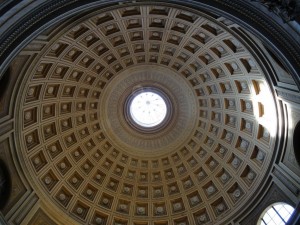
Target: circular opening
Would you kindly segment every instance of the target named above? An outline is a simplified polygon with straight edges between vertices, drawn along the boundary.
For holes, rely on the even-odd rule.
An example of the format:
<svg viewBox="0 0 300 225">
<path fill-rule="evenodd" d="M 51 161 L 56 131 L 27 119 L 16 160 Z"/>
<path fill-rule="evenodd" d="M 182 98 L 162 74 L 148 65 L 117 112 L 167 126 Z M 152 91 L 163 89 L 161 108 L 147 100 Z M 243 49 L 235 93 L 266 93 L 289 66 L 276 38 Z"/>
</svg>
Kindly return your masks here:
<svg viewBox="0 0 300 225">
<path fill-rule="evenodd" d="M 154 127 L 162 123 L 166 117 L 167 113 L 167 106 L 165 101 L 162 96 L 161 96 L 157 93 L 155 93 L 151 91 L 146 91 L 138 94 L 133 98 L 130 104 L 130 115 L 135 123 L 141 126 L 142 127 L 149 128 Z"/>
</svg>

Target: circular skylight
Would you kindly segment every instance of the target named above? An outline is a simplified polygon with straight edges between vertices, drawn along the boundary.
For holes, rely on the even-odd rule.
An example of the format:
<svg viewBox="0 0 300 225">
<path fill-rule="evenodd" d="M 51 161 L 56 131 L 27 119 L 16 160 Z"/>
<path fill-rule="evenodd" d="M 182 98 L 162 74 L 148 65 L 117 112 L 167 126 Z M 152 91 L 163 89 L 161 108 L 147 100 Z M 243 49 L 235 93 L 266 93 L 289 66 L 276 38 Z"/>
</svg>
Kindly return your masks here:
<svg viewBox="0 0 300 225">
<path fill-rule="evenodd" d="M 141 126 L 144 127 L 148 128 L 156 126 L 162 123 L 162 122 L 165 118 L 167 113 L 167 106 L 165 101 L 159 94 L 149 91 L 145 92 L 143 92 L 136 95 L 131 102 L 130 107 L 130 114 L 135 123 L 136 123 Z"/>
</svg>

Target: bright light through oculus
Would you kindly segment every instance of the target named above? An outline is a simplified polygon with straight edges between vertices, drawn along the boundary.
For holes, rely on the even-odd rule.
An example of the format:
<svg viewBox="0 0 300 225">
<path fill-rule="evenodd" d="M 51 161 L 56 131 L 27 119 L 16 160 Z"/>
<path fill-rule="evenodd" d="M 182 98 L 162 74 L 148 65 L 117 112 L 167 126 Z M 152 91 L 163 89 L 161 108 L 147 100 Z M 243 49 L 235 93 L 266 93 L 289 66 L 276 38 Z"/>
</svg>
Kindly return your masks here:
<svg viewBox="0 0 300 225">
<path fill-rule="evenodd" d="M 165 118 L 167 113 L 167 107 L 165 102 L 163 98 L 159 95 L 153 92 L 148 91 L 150 92 L 143 92 L 139 94 L 136 95 L 133 99 L 130 106 L 130 114 L 133 120 L 139 125 L 145 127 L 153 127 L 160 124 Z"/>
</svg>

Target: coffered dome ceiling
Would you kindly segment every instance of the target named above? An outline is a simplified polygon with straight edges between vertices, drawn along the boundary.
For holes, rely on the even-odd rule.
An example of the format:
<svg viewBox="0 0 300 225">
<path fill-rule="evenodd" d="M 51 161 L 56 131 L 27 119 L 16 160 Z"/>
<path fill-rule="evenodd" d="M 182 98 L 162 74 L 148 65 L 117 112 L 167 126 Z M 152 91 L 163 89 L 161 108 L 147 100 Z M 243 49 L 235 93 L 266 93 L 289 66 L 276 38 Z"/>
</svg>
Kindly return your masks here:
<svg viewBox="0 0 300 225">
<path fill-rule="evenodd" d="M 75 20 L 71 20 L 52 31 L 47 45 L 38 54 L 27 70 L 23 72 L 17 103 L 13 106 L 17 117 L 15 140 L 19 140 L 18 157 L 27 177 L 40 198 L 61 214 L 61 220 L 81 224 L 133 224 L 137 225 L 152 224 L 222 224 L 238 215 L 258 192 L 272 163 L 277 127 L 276 107 L 264 74 L 263 65 L 235 30 L 240 28 L 227 19 L 215 19 L 211 16 L 188 9 L 180 9 L 170 5 L 160 6 L 139 4 L 131 7 L 121 6 L 97 11 Z M 148 90 L 161 95 L 167 105 L 167 114 L 162 123 L 152 128 L 146 128 L 135 123 L 129 109 L 134 95 Z"/>
</svg>

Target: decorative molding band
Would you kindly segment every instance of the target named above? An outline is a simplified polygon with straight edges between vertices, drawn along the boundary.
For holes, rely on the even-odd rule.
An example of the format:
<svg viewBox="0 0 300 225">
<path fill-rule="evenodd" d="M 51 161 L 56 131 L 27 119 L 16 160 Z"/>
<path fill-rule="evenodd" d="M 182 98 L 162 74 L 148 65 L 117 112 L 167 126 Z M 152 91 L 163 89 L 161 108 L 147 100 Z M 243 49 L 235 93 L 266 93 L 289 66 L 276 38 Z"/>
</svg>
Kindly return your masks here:
<svg viewBox="0 0 300 225">
<path fill-rule="evenodd" d="M 192 7 L 198 10 L 208 9 L 214 11 L 223 12 L 230 18 L 239 18 L 241 22 L 240 25 L 258 34 L 271 44 L 269 45 L 277 46 L 276 50 L 280 56 L 286 58 L 287 64 L 293 75 L 295 80 L 299 80 L 298 72 L 300 69 L 300 46 L 296 39 L 281 25 L 272 20 L 267 19 L 266 15 L 255 7 L 251 5 L 249 1 L 231 0 L 195 1 L 190 1 L 186 2 L 177 0 L 169 1 L 167 3 L 174 3 L 188 7 Z M 54 0 L 45 2 L 43 6 L 33 9 L 31 14 L 29 14 L 21 20 L 17 21 L 15 25 L 11 27 L 11 29 L 4 32 L 0 38 L 0 59 L 1 71 L 7 67 L 13 54 L 23 47 L 19 44 L 22 43 L 42 26 L 45 27 L 50 26 L 50 20 L 52 24 L 63 18 L 58 16 L 60 16 L 72 10 L 78 10 L 77 14 L 83 11 L 86 11 L 91 4 L 92 4 L 96 7 L 112 6 L 118 3 L 115 1 L 102 1 L 97 3 L 95 0 L 90 0 L 82 2 L 75 0 L 70 1 L 64 0 Z M 125 1 L 118 4 L 136 4 L 135 2 L 131 3 Z M 288 15 L 290 15 L 291 11 L 288 11 Z M 298 84 L 300 87 L 300 82 L 296 81 Z M 161 1 L 163 4 L 165 1 Z"/>
</svg>

